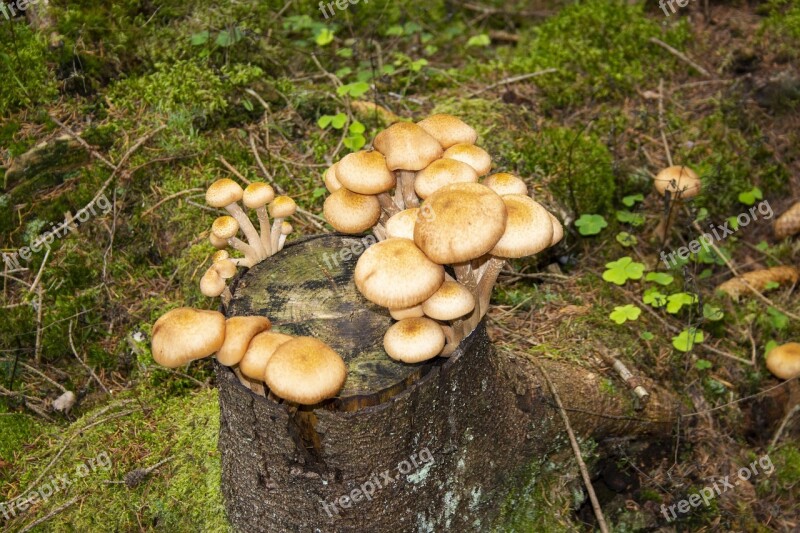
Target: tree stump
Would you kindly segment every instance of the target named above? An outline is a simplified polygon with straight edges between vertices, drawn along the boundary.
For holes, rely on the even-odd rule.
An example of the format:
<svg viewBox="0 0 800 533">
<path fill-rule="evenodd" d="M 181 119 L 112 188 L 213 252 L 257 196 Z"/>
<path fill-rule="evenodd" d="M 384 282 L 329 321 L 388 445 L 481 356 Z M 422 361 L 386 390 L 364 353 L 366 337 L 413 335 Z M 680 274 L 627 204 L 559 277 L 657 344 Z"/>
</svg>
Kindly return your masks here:
<svg viewBox="0 0 800 533">
<path fill-rule="evenodd" d="M 256 395 L 241 384 L 229 368 L 217 365 L 221 418 L 219 446 L 222 460 L 222 487 L 230 522 L 241 531 L 308 532 L 466 531 L 487 530 L 497 518 L 501 503 L 520 482 L 531 463 L 566 445 L 566 434 L 540 370 L 547 372 L 568 409 L 573 428 L 579 436 L 670 434 L 673 408 L 667 396 L 650 382 L 651 399 L 643 410 L 633 413 L 633 398 L 600 391 L 600 377 L 580 367 L 550 360 L 534 360 L 527 354 L 498 354 L 492 347 L 482 323 L 450 357 L 413 365 L 394 362 L 382 350 L 382 336 L 392 321 L 387 311 L 363 299 L 351 279 L 358 254 L 364 250 L 364 240 L 331 234 L 311 238 L 286 247 L 282 252 L 253 267 L 235 280 L 226 315 L 268 315 L 276 332 L 315 336 L 337 350 L 349 365 L 348 379 L 338 398 L 316 406 L 299 408 Z"/>
</svg>

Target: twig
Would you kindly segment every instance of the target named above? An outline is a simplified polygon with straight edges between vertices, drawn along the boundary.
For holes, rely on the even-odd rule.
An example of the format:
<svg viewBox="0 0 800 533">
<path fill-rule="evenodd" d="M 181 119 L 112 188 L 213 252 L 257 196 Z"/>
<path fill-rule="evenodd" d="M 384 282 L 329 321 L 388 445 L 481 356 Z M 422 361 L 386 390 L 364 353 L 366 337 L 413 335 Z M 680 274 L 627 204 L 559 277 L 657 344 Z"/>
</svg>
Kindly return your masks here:
<svg viewBox="0 0 800 533">
<path fill-rule="evenodd" d="M 686 417 L 695 416 L 708 413 L 758 397 L 768 393 L 778 388 L 785 386 L 790 383 L 796 381 L 799 377 L 795 377 L 778 384 L 765 390 L 724 404 L 710 409 L 679 415 L 682 417 Z"/>
<path fill-rule="evenodd" d="M 32 522 L 19 531 L 18 533 L 25 533 L 29 531 L 35 527 L 45 522 L 51 518 L 55 516 L 76 503 L 80 497 L 77 496 L 52 511 L 43 517 L 36 520 Z"/>
<path fill-rule="evenodd" d="M 607 354 L 602 350 L 597 350 L 597 352 L 603 361 L 607 364 L 611 365 L 618 375 L 642 402 L 643 403 L 649 399 L 649 394 L 645 388 L 641 385 L 639 381 L 621 361 L 615 357 Z"/>
<path fill-rule="evenodd" d="M 281 195 L 285 194 L 285 191 L 275 182 L 273 177 L 266 168 L 261 159 L 255 142 L 254 134 L 251 132 L 249 136 L 249 144 L 252 152 L 254 156 L 259 168 L 267 180 L 275 189 Z"/>
<path fill-rule="evenodd" d="M 48 260 L 51 249 L 48 247 L 39 270 L 34 280 L 29 289 L 29 292 L 33 292 L 34 289 L 38 284 L 42 276 L 47 260 Z"/>
<path fill-rule="evenodd" d="M 234 167 L 222 156 L 218 156 L 218 161 L 220 161 L 226 168 L 228 170 L 232 173 L 243 182 L 248 185 L 252 182 L 245 177 Z"/>
<path fill-rule="evenodd" d="M 79 143 L 95 158 L 102 162 L 112 170 L 116 171 L 118 167 L 108 160 L 98 152 L 82 138 L 67 126 L 52 115 L 50 115 L 50 119 L 63 129 L 67 134 Z"/>
<path fill-rule="evenodd" d="M 43 286 L 39 285 L 38 292 L 37 324 L 36 331 L 35 342 L 34 359 L 37 365 L 41 364 L 41 349 L 42 327 L 43 303 Z"/>
<path fill-rule="evenodd" d="M 704 68 L 692 60 L 687 56 L 681 52 L 664 42 L 652 36 L 648 41 L 660 46 L 680 59 L 696 70 L 705 77 L 710 77 L 710 73 Z"/>
<path fill-rule="evenodd" d="M 673 162 L 669 145 L 666 136 L 664 128 L 664 118 L 663 95 L 663 77 L 659 82 L 658 116 L 659 122 L 659 128 L 667 159 L 669 166 L 673 166 Z"/>
<path fill-rule="evenodd" d="M 204 190 L 201 188 L 192 188 L 175 193 L 164 198 L 148 209 L 141 215 L 143 218 L 147 216 L 161 205 L 175 198 L 179 197 L 183 195 L 192 193 L 197 192 L 201 192 Z"/>
<path fill-rule="evenodd" d="M 566 412 L 556 389 L 545 370 L 537 361 L 533 361 L 538 368 L 547 384 L 554 398 L 566 430 L 587 491 L 589 496 L 594 513 L 598 523 L 598 526 L 602 533 L 608 533 L 609 531 L 605 521 L 603 513 L 596 495 L 585 463 L 582 458 L 580 448 L 570 423 L 569 418 Z"/>
<path fill-rule="evenodd" d="M 784 430 L 789 421 L 795 413 L 800 412 L 800 404 L 796 404 L 792 409 L 788 411 L 781 423 L 778 429 L 773 437 L 767 450 L 769 453 L 773 450 Z"/>
<path fill-rule="evenodd" d="M 555 68 L 549 68 L 540 71 L 509 77 L 499 81 L 467 95 L 467 97 L 473 97 L 483 93 L 499 86 L 511 84 L 528 79 L 551 73 L 557 72 L 559 70 Z"/>
<path fill-rule="evenodd" d="M 69 392 L 66 388 L 57 382 L 50 378 L 45 374 L 37 369 L 23 362 L 20 362 L 21 366 L 34 373 L 38 375 L 59 389 L 64 393 Z"/>
<path fill-rule="evenodd" d="M 106 394 L 111 395 L 111 393 L 102 382 L 98 377 L 94 371 L 83 361 L 77 352 L 73 340 L 72 334 L 72 330 L 73 322 L 70 320 L 68 328 L 68 336 L 69 344 L 73 354 L 78 361 L 83 367 L 98 384 L 101 388 Z"/>
<path fill-rule="evenodd" d="M 168 462 L 173 460 L 175 456 L 171 456 L 150 467 L 142 469 L 136 469 L 129 472 L 125 475 L 123 480 L 107 480 L 103 482 L 106 484 L 124 484 L 129 488 L 134 488 L 150 475 L 154 471 Z"/>
</svg>

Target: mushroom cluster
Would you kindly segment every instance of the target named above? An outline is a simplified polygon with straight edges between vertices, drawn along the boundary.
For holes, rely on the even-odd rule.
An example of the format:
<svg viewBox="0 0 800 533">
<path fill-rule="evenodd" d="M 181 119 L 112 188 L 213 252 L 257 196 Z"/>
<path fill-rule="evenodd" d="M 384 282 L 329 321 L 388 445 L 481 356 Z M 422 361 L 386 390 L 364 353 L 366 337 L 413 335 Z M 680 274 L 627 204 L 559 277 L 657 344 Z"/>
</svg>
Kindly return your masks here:
<svg viewBox="0 0 800 533">
<path fill-rule="evenodd" d="M 200 280 L 201 291 L 205 296 L 213 297 L 224 295 L 230 296 L 225 281 L 235 275 L 237 266 L 251 267 L 281 250 L 287 237 L 294 229 L 285 219 L 296 213 L 297 207 L 293 199 L 287 196 L 276 196 L 271 185 L 261 182 L 252 182 L 244 189 L 233 180 L 226 178 L 215 181 L 206 192 L 206 202 L 210 207 L 223 208 L 230 214 L 218 217 L 213 223 L 209 237 L 212 245 L 219 250 L 214 254 L 212 264 Z M 246 213 L 239 204 L 240 200 L 247 208 L 256 211 L 260 229 L 257 230 Z M 245 256 L 233 259 L 226 249 L 229 246 Z M 246 242 L 236 237 L 240 230 L 244 235 Z M 270 216 L 273 220 L 270 225 Z"/>
<path fill-rule="evenodd" d="M 152 353 L 156 363 L 169 368 L 176 368 L 195 360 L 215 354 L 219 363 L 233 368 L 240 380 L 255 392 L 264 395 L 263 382 L 273 395 L 288 401 L 309 406 L 335 396 L 344 385 L 347 375 L 347 367 L 340 355 L 323 342 L 309 337 L 294 337 L 272 331 L 269 318 L 258 316 L 237 316 L 226 319 L 221 312 L 181 307 L 167 312 L 155 322 L 152 337 Z"/>
<path fill-rule="evenodd" d="M 477 132 L 457 117 L 438 113 L 417 123 L 398 122 L 376 135 L 372 148 L 347 155 L 324 172 L 324 182 L 330 193 L 324 204 L 325 219 L 341 233 L 356 234 L 372 229 L 380 242 L 364 251 L 355 268 L 355 285 L 368 300 L 387 308 L 396 321 L 384 335 L 384 348 L 392 359 L 413 363 L 452 353 L 463 338 L 473 331 L 487 311 L 494 283 L 507 260 L 533 255 L 557 243 L 564 235 L 560 222 L 528 194 L 527 185 L 519 178 L 506 172 L 489 175 L 493 162 L 486 151 L 475 145 Z"/>
</svg>

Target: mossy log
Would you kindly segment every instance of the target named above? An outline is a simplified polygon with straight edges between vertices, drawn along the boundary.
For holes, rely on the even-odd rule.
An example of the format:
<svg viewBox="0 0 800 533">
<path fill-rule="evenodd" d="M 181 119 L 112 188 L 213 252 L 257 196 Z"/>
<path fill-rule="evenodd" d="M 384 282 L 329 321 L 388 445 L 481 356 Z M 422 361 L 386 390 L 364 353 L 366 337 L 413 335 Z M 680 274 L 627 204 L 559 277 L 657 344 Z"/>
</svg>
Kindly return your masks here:
<svg viewBox="0 0 800 533">
<path fill-rule="evenodd" d="M 240 383 L 231 369 L 217 365 L 221 412 L 220 449 L 222 460 L 222 485 L 229 521 L 241 531 L 309 532 L 464 531 L 488 530 L 495 521 L 503 501 L 518 484 L 530 464 L 565 444 L 566 434 L 540 370 L 549 375 L 568 411 L 575 432 L 582 437 L 666 435 L 672 427 L 673 406 L 667 394 L 647 382 L 652 398 L 642 410 L 634 411 L 632 395 L 602 392 L 600 376 L 575 365 L 494 350 L 482 323 L 450 357 L 415 365 L 393 362 L 381 349 L 383 333 L 391 321 L 387 311 L 366 301 L 355 288 L 352 276 L 358 252 L 363 251 L 363 242 L 351 237 L 323 236 L 301 241 L 243 274 L 235 282 L 227 315 L 261 314 L 270 317 L 276 330 L 295 335 L 313 335 L 334 347 L 345 359 L 351 372 L 340 396 L 321 405 L 301 408 L 255 395 Z"/>
</svg>

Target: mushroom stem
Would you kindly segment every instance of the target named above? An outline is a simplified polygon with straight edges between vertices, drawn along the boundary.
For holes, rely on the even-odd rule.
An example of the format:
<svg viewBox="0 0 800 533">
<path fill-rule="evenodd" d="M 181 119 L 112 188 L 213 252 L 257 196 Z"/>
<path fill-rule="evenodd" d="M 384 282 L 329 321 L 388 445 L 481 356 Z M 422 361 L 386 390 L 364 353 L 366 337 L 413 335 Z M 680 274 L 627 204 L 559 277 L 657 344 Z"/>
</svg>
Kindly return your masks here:
<svg viewBox="0 0 800 533">
<path fill-rule="evenodd" d="M 250 220 L 238 204 L 235 202 L 224 207 L 230 214 L 238 222 L 241 229 L 246 237 L 249 244 L 255 253 L 257 262 L 266 258 L 267 254 L 261 243 L 261 238 Z"/>
<path fill-rule="evenodd" d="M 232 294 L 229 287 L 227 285 L 220 296 L 222 302 L 225 307 L 226 308 L 227 308 L 232 298 Z"/>
<path fill-rule="evenodd" d="M 236 367 L 232 369 L 234 373 L 242 385 L 249 389 L 252 389 L 249 381 L 241 372 L 237 365 Z"/>
<path fill-rule="evenodd" d="M 382 224 L 378 223 L 373 228 L 373 232 L 375 236 L 378 241 L 382 241 L 386 239 L 386 232 L 384 227 Z"/>
<path fill-rule="evenodd" d="M 272 250 L 276 251 L 280 250 L 280 239 L 282 232 L 282 225 L 285 218 L 275 218 L 272 225 L 270 241 Z"/>
<path fill-rule="evenodd" d="M 397 174 L 398 185 L 402 191 L 404 206 L 405 209 L 411 208 L 419 206 L 419 200 L 416 195 L 414 188 L 415 172 L 411 171 L 399 170 Z"/>
<path fill-rule="evenodd" d="M 473 293 L 476 297 L 476 304 L 475 309 L 471 315 L 465 320 L 462 333 L 463 335 L 467 335 L 477 327 L 483 317 L 486 313 L 488 309 L 491 296 L 494 285 L 503 267 L 506 263 L 506 259 L 495 257 L 491 257 L 484 266 L 485 269 L 477 284 L 477 288 Z"/>
<path fill-rule="evenodd" d="M 238 267 L 238 266 L 242 266 L 248 268 L 252 267 L 255 263 L 246 258 L 230 258 L 231 261 Z"/>
<path fill-rule="evenodd" d="M 249 245 L 236 237 L 232 237 L 227 239 L 228 245 L 234 249 L 244 254 L 246 261 L 250 263 L 249 267 L 257 263 L 261 260 L 258 256 L 255 250 Z"/>
<path fill-rule="evenodd" d="M 398 206 L 388 193 L 384 192 L 377 195 L 378 200 L 381 206 L 383 212 L 387 217 L 387 218 L 392 216 L 400 211 Z"/>
<path fill-rule="evenodd" d="M 281 234 L 279 238 L 278 252 L 284 248 L 285 242 L 288 236 L 283 234 Z"/>
<path fill-rule="evenodd" d="M 440 354 L 441 357 L 449 357 L 456 349 L 460 343 L 461 340 L 458 335 L 454 328 L 443 323 L 440 323 L 445 336 L 446 340 L 445 346 Z"/>
<path fill-rule="evenodd" d="M 256 210 L 259 221 L 260 228 L 260 241 L 267 257 L 272 255 L 276 252 L 271 245 L 271 236 L 269 216 L 266 205 L 257 208 Z"/>
<path fill-rule="evenodd" d="M 683 203 L 679 194 L 674 197 L 670 198 L 668 191 L 665 195 L 666 202 L 668 202 L 668 209 L 666 215 L 662 217 L 655 231 L 656 236 L 661 242 L 662 246 L 666 246 L 668 240 L 669 232 Z"/>
<path fill-rule="evenodd" d="M 468 288 L 474 294 L 477 287 L 477 279 L 476 277 L 470 261 L 465 262 L 457 263 L 453 264 L 454 271 L 456 275 L 457 280 Z"/>
</svg>

